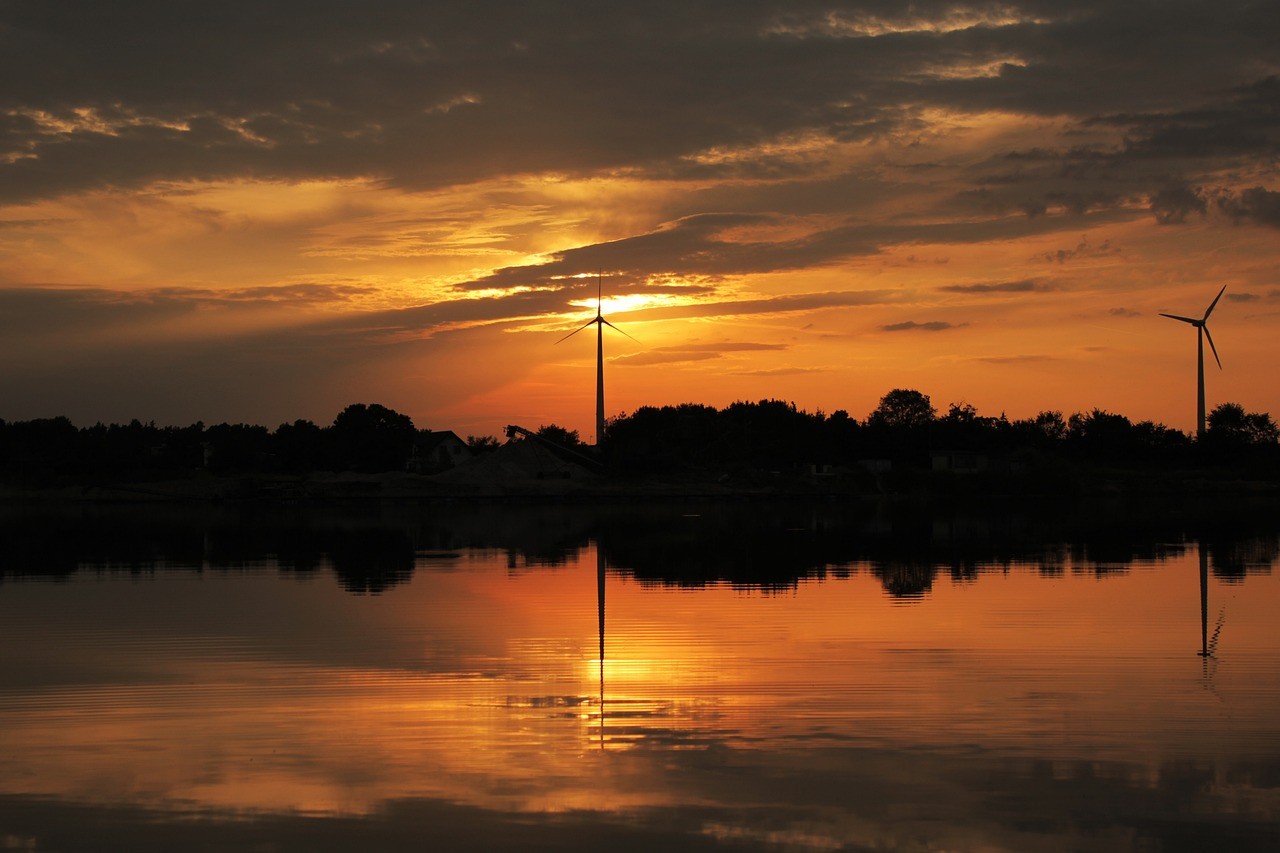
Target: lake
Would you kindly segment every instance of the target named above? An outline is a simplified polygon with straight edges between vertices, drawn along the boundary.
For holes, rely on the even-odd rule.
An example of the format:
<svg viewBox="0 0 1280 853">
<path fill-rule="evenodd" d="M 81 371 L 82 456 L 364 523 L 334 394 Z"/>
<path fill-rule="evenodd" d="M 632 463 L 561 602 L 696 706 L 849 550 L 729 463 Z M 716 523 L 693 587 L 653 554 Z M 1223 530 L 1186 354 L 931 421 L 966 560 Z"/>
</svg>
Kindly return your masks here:
<svg viewBox="0 0 1280 853">
<path fill-rule="evenodd" d="M 854 503 L 787 504 L 690 502 L 604 506 L 444 504 L 332 507 L 6 507 L 0 523 L 0 850 L 402 850 L 441 849 L 654 850 L 1280 850 L 1280 517 L 1271 512 L 1184 512 L 1148 507 L 916 509 Z"/>
</svg>

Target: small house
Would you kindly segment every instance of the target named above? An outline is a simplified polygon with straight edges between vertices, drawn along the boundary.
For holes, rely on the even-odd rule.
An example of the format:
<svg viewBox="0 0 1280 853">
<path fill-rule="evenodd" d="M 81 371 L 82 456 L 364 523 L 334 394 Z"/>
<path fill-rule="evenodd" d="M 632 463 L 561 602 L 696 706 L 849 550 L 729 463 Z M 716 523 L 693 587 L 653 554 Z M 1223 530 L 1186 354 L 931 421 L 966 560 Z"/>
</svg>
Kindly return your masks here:
<svg viewBox="0 0 1280 853">
<path fill-rule="evenodd" d="M 472 458 L 473 454 L 469 446 L 451 430 L 436 431 L 422 430 L 415 439 L 407 465 L 407 470 L 413 473 L 432 474 L 450 469 Z"/>
</svg>

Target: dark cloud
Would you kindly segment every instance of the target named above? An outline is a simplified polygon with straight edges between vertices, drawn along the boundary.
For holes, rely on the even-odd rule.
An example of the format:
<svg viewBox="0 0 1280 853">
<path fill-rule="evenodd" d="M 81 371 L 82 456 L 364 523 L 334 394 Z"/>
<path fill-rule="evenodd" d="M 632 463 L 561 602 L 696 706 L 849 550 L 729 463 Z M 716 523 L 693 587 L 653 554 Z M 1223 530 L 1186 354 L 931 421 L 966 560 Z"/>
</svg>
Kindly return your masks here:
<svg viewBox="0 0 1280 853">
<path fill-rule="evenodd" d="M 975 207 L 987 213 L 999 215 L 1017 213 L 1032 219 L 1049 215 L 1079 217 L 1094 213 L 1123 209 L 1132 199 L 1118 190 L 1108 175 L 1068 178 L 1060 174 L 1037 178 L 1040 196 L 1026 197 L 1031 188 L 995 189 L 988 185 L 961 191 L 956 195 L 957 201 L 969 207 Z M 1081 189 L 1068 190 L 1057 188 L 1068 183 Z M 1105 187 L 1089 189 L 1090 183 L 1103 183 Z"/>
<path fill-rule="evenodd" d="M 47 335 L 54 332 L 74 332 L 116 327 L 121 324 L 169 320 L 196 311 L 196 303 L 165 299 L 134 298 L 132 294 L 91 288 L 55 288 L 25 287 L 0 289 L 0 335 L 10 341 L 24 337 Z"/>
<path fill-rule="evenodd" d="M 948 285 L 937 288 L 941 291 L 960 293 L 1021 293 L 1043 291 L 1048 289 L 1045 284 L 1029 279 L 1012 281 L 980 283 L 961 285 Z"/>
<path fill-rule="evenodd" d="M 594 275 L 604 270 L 606 292 L 651 292 L 656 285 L 681 293 L 714 292 L 714 284 L 730 276 L 793 270 L 832 265 L 852 258 L 876 255 L 889 246 L 929 242 L 974 243 L 1054 232 L 1060 228 L 1059 222 L 1021 218 L 997 218 L 911 224 L 886 224 L 849 221 L 833 225 L 824 222 L 803 235 L 777 239 L 745 238 L 738 231 L 756 226 L 794 225 L 787 218 L 765 213 L 722 213 L 687 216 L 636 236 L 564 250 L 540 264 L 501 268 L 486 276 L 456 286 L 463 291 L 524 288 L 532 286 L 570 287 L 594 292 Z M 1098 224 L 1129 219 L 1136 215 L 1127 210 L 1092 215 Z"/>
<path fill-rule="evenodd" d="M 646 308 L 620 315 L 634 320 L 653 320 L 698 317 L 721 317 L 763 315 L 815 311 L 835 308 L 882 304 L 897 300 L 901 296 L 893 291 L 859 291 L 855 292 L 830 292 L 794 294 L 754 299 L 727 299 L 722 301 Z"/>
<path fill-rule="evenodd" d="M 1120 249 L 1112 247 L 1109 238 L 1096 246 L 1092 245 L 1086 235 L 1073 249 L 1061 249 L 1041 254 L 1037 257 L 1052 263 L 1064 264 L 1081 257 L 1098 257 L 1118 254 Z"/>
<path fill-rule="evenodd" d="M 1194 188 L 1184 185 L 1177 185 L 1163 188 L 1150 197 L 1150 208 L 1158 224 L 1167 225 L 1184 223 L 1189 215 L 1194 213 L 1203 216 L 1207 213 L 1207 202 L 1201 192 Z"/>
<path fill-rule="evenodd" d="M 1116 307 L 1109 310 L 1109 315 L 1118 318 L 1133 318 L 1142 316 L 1140 312 L 1121 307 Z"/>
<path fill-rule="evenodd" d="M 159 328 L 201 312 L 220 311 L 230 315 L 256 309 L 294 309 L 307 306 L 320 307 L 347 303 L 352 299 L 373 292 L 370 287 L 346 284 L 299 283 L 295 284 L 221 290 L 170 287 L 138 291 L 124 291 L 79 287 L 26 287 L 0 288 L 0 334 L 12 339 L 67 333 L 98 335 L 113 333 L 125 334 L 133 328 Z"/>
<path fill-rule="evenodd" d="M 647 233 L 610 242 L 588 245 L 559 252 L 548 262 L 534 266 L 508 267 L 462 286 L 471 289 L 521 287 L 535 281 L 590 274 L 603 270 L 610 272 L 611 293 L 615 281 L 623 287 L 658 276 L 677 274 L 693 276 L 721 276 L 799 268 L 853 255 L 872 254 L 878 250 L 872 235 L 849 229 L 832 229 L 784 240 L 747 240 L 733 237 L 734 229 L 775 224 L 777 217 L 764 214 L 726 213 L 687 216 Z"/>
<path fill-rule="evenodd" d="M 291 285 L 274 288 L 251 288 L 224 292 L 199 289 L 168 288 L 154 291 L 126 292 L 87 288 L 28 288 L 0 289 L 0 333 L 11 346 L 20 340 L 60 348 L 95 345 L 107 336 L 126 340 L 134 329 L 146 328 L 163 337 L 165 329 L 199 313 L 207 319 L 209 311 L 219 311 L 232 319 L 250 309 L 274 312 L 291 327 L 281 340 L 327 341 L 334 347 L 379 347 L 411 337 L 425 338 L 442 331 L 486 325 L 516 326 L 531 320 L 547 320 L 578 309 L 569 303 L 580 293 L 579 282 L 562 282 L 541 289 L 435 302 L 412 307 L 315 315 L 309 320 L 299 319 L 290 309 L 308 298 L 321 305 L 364 292 L 362 288 L 337 285 Z M 678 318 L 762 315 L 803 312 L 880 303 L 897 297 L 885 291 L 807 293 L 644 307 L 611 315 L 618 324 Z M 683 351 L 766 349 L 777 346 L 769 343 L 687 344 Z M 202 334 L 232 340 L 238 334 L 211 322 Z M 150 338 L 137 342 L 136 346 L 149 346 Z"/>
<path fill-rule="evenodd" d="M 193 301 L 204 304 L 314 304 L 325 305 L 348 301 L 357 297 L 371 295 L 377 292 L 375 288 L 366 285 L 315 283 L 299 283 L 295 284 L 259 286 L 221 290 L 180 288 L 163 288 L 140 292 L 131 290 L 125 298 L 146 300 L 169 299 L 184 301 Z"/>
<path fill-rule="evenodd" d="M 1242 67 L 1241 77 L 1217 90 L 1203 85 L 1187 89 L 1181 95 L 1171 90 L 1134 111 L 1075 115 L 1080 131 L 1113 130 L 1121 135 L 1110 142 L 1071 143 L 1071 133 L 1061 136 L 1062 147 L 1041 146 L 999 153 L 970 170 L 975 187 L 958 192 L 957 201 L 990 212 L 1020 212 L 1031 217 L 1054 213 L 1077 214 L 1147 203 L 1161 224 L 1183 223 L 1190 214 L 1207 212 L 1207 194 L 1196 185 L 1249 163 L 1268 162 L 1280 152 L 1280 85 L 1276 78 L 1250 79 Z"/>
<path fill-rule="evenodd" d="M 66 220 L 62 220 L 46 218 L 47 219 L 0 219 L 0 230 L 19 230 L 43 228 L 60 224 Z"/>
<path fill-rule="evenodd" d="M 1126 160 L 1153 159 L 1165 160 L 1236 156 L 1254 154 L 1274 154 L 1277 147 L 1280 118 L 1275 112 L 1280 99 L 1280 82 L 1274 76 L 1238 86 L 1218 100 L 1175 111 L 1098 116 L 1094 123 L 1124 126 L 1130 131 L 1124 142 L 1123 154 Z"/>
<path fill-rule="evenodd" d="M 1280 227 L 1280 192 L 1267 190 L 1259 185 L 1245 190 L 1238 194 L 1224 193 L 1217 200 L 1220 208 L 1238 221 L 1247 220 L 1274 227 Z"/>
<path fill-rule="evenodd" d="M 911 4 L 754 0 L 731 4 L 560 4 L 549 10 L 511 1 L 489 4 L 482 15 L 468 5 L 382 0 L 355 7 L 286 1 L 265 6 L 231 3 L 190 7 L 153 1 L 116 5 L 11 0 L 0 12 L 0 177 L 6 198 L 44 196 L 88 187 L 135 186 L 163 179 L 369 177 L 404 187 L 427 188 L 519 172 L 590 174 L 621 170 L 675 178 L 718 176 L 777 179 L 818 173 L 823 158 L 775 147 L 750 157 L 715 156 L 793 135 L 816 134 L 853 141 L 919 134 L 922 108 L 1092 118 L 1134 130 L 1126 149 L 1131 157 L 1216 156 L 1258 150 L 1271 144 L 1275 117 L 1221 106 L 1226 91 L 1240 103 L 1267 103 L 1273 89 L 1249 76 L 1271 61 L 1280 20 L 1272 3 L 1177 4 L 1160 8 L 1086 0 L 1066 6 L 1033 0 L 1002 4 L 925 2 Z M 1062 195 L 1064 205 L 1095 204 L 1096 189 Z M 1028 212 L 1039 212 L 1044 199 L 1023 200 Z"/>
<path fill-rule="evenodd" d="M 903 322 L 879 326 L 881 330 L 889 332 L 912 331 L 917 331 L 936 332 L 956 328 L 956 326 L 948 322 L 940 321 L 917 322 L 915 321 L 905 321 Z"/>
<path fill-rule="evenodd" d="M 178 290 L 134 300 L 129 294 L 83 289 L 0 291 L 0 335 L 6 343 L 0 367 L 0 396 L 9 401 L 4 417 L 17 419 L 65 414 L 77 422 L 139 418 L 164 423 L 216 422 L 230 417 L 267 424 L 300 417 L 327 419 L 354 399 L 376 399 L 397 408 L 444 406 L 462 397 L 512 381 L 537 362 L 532 353 L 551 349 L 555 335 L 511 336 L 503 351 L 511 358 L 497 370 L 491 362 L 491 343 L 482 346 L 476 339 L 476 327 L 497 325 L 508 328 L 522 317 L 543 317 L 550 307 L 562 308 L 563 293 L 534 293 L 440 303 L 410 309 L 299 316 L 295 306 L 269 300 L 212 302 L 204 290 L 183 298 Z M 401 377 L 411 364 L 420 372 L 412 399 L 404 401 Z M 230 323 L 210 323 L 209 313 L 220 312 Z M 255 323 L 236 323 L 249 310 Z"/>
<path fill-rule="evenodd" d="M 1243 293 L 1226 293 L 1225 298 L 1230 302 L 1252 302 L 1259 301 L 1262 297 L 1257 294 L 1245 292 Z"/>
</svg>

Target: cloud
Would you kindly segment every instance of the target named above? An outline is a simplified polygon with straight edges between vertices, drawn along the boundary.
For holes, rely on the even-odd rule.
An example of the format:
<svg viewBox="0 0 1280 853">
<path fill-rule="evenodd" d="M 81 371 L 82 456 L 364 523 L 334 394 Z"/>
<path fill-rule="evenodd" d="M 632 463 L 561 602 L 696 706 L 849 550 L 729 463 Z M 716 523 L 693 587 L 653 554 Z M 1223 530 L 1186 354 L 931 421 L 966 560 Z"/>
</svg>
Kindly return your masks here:
<svg viewBox="0 0 1280 853">
<path fill-rule="evenodd" d="M 1257 294 L 1248 292 L 1234 292 L 1225 294 L 1225 298 L 1230 302 L 1235 302 L 1239 303 L 1259 301 L 1262 297 Z"/>
<path fill-rule="evenodd" d="M 1096 246 L 1092 245 L 1086 235 L 1073 249 L 1061 249 L 1040 254 L 1036 257 L 1052 263 L 1065 264 L 1078 258 L 1089 257 L 1101 257 L 1118 254 L 1120 249 L 1112 247 L 1109 238 Z"/>
<path fill-rule="evenodd" d="M 720 358 L 720 353 L 704 351 L 696 352 L 661 350 L 644 352 L 620 356 L 609 359 L 610 364 L 626 367 L 647 366 L 662 364 L 673 364 L 708 360 Z"/>
<path fill-rule="evenodd" d="M 812 139 L 844 144 L 898 138 L 908 145 L 930 132 L 921 116 L 928 110 L 1090 118 L 1141 130 L 1126 149 L 1129 157 L 1209 156 L 1253 150 L 1266 143 L 1266 116 L 1220 105 L 1223 90 L 1242 102 L 1265 102 L 1272 90 L 1247 76 L 1270 62 L 1276 21 L 1266 4 L 1212 7 L 1188 3 L 1153 16 L 1143 7 L 1080 1 L 1066 11 L 1028 2 L 969 8 L 918 3 L 907 20 L 897 10 L 767 2 L 682 7 L 618 5 L 590 9 L 535 10 L 515 1 L 494 3 L 485 16 L 386 0 L 366 14 L 286 0 L 256 15 L 234 5 L 203 8 L 198 29 L 181 8 L 150 3 L 109 10 L 87 7 L 72 16 L 46 3 L 11 4 L 0 24 L 8 35 L 0 66 L 7 87 L 0 99 L 0 185 L 10 199 L 175 180 L 368 178 L 415 190 L 470 183 L 508 174 L 641 174 L 688 181 L 719 177 L 766 180 L 824 173 L 831 153 Z M 1144 116 L 1145 104 L 1185 105 Z"/>
<path fill-rule="evenodd" d="M 778 368 L 744 371 L 735 371 L 735 375 L 766 377 L 778 377 L 799 375 L 826 372 L 825 368 L 797 367 L 785 367 Z"/>
<path fill-rule="evenodd" d="M 913 320 L 879 326 L 881 330 L 889 332 L 912 331 L 918 331 L 935 332 L 947 330 L 958 327 L 948 322 L 940 321 L 917 322 Z"/>
<path fill-rule="evenodd" d="M 894 301 L 901 296 L 891 291 L 875 290 L 851 292 L 842 291 L 792 294 L 750 299 L 727 299 L 722 301 L 646 308 L 620 315 L 637 320 L 651 320 L 702 317 L 724 317 L 779 314 L 797 312 L 807 312 L 835 308 L 874 305 Z"/>
<path fill-rule="evenodd" d="M 158 397 L 211 383 L 217 370 L 236 370 L 242 383 L 296 384 L 323 371 L 355 373 L 389 351 L 434 352 L 482 327 L 507 346 L 551 337 L 594 284 L 574 276 L 605 272 L 607 294 L 655 298 L 610 319 L 633 321 L 784 315 L 797 326 L 825 311 L 851 316 L 859 306 L 907 305 L 921 287 L 974 298 L 1046 291 L 1058 282 L 1024 262 L 1093 265 L 1118 250 L 1101 235 L 1110 232 L 1134 253 L 1122 290 L 1136 290 L 1175 233 L 1145 234 L 1156 222 L 1277 226 L 1276 187 L 1264 186 L 1280 137 L 1280 82 L 1272 74 L 1280 11 L 1271 4 L 1172 4 L 1154 16 L 1146 6 L 1083 0 L 1064 6 L 1029 0 L 967 6 L 933 0 L 912 4 L 753 0 L 732 4 L 568 4 L 548 8 L 497 0 L 481 15 L 446 4 L 377 0 L 362 10 L 285 0 L 254 11 L 239 3 L 202 7 L 197 27 L 188 8 L 156 2 L 76 6 L 14 0 L 0 15 L 0 289 L 0 326 L 16 359 L 45 359 L 34 371 L 75 399 L 88 384 L 125 384 L 101 365 L 140 370 Z M 951 259 L 951 275 L 899 265 L 905 257 Z M 940 331 L 954 326 L 928 319 L 881 326 L 894 331 Z M 142 351 L 158 342 L 190 355 L 146 363 Z M 252 360 L 221 352 L 234 344 L 272 365 L 255 372 Z M 645 353 L 647 359 L 701 358 L 703 351 Z M 1076 316 L 1105 316 L 1110 303 L 1096 301 Z"/>
<path fill-rule="evenodd" d="M 915 224 L 884 224 L 816 217 L 800 222 L 771 213 L 716 213 L 691 215 L 667 222 L 645 233 L 612 241 L 593 243 L 553 253 L 545 262 L 500 268 L 487 275 L 454 286 L 463 291 L 552 287 L 590 289 L 597 271 L 605 271 L 608 292 L 648 292 L 661 287 L 685 293 L 712 292 L 714 284 L 728 277 L 815 268 L 877 255 L 887 247 L 925 242 L 980 243 L 995 239 L 1013 239 L 1059 230 L 1058 222 L 1004 217 Z M 1095 214 L 1097 220 L 1134 218 L 1130 211 Z M 755 236 L 758 232 L 771 235 L 777 230 L 787 235 L 772 239 Z M 575 276 L 590 276 L 592 280 L 569 280 Z"/>
<path fill-rule="evenodd" d="M 1235 81 L 1222 85 L 1216 98 L 1200 98 L 1194 93 L 1206 91 L 1195 86 L 1180 95 L 1171 89 L 1156 98 L 1169 108 L 1154 110 L 1134 102 L 1135 109 L 1088 114 L 1072 110 L 1076 123 L 1072 131 L 1057 136 L 1056 145 L 1043 144 L 998 153 L 970 169 L 975 187 L 960 191 L 956 197 L 971 206 L 994 212 L 1021 212 L 1030 217 L 1052 214 L 1078 215 L 1083 212 L 1145 205 L 1162 225 L 1183 223 L 1192 214 L 1205 214 L 1209 194 L 1197 187 L 1212 178 L 1229 177 L 1244 164 L 1262 162 L 1271 156 L 1280 138 L 1280 84 L 1274 76 L 1259 80 L 1240 68 Z M 1119 56 L 1107 57 L 1121 75 Z M 1168 59 L 1151 58 L 1167 68 Z"/>
<path fill-rule="evenodd" d="M 1238 194 L 1225 193 L 1217 199 L 1220 208 L 1238 221 L 1246 220 L 1273 227 L 1280 227 L 1280 192 L 1270 191 L 1260 186 L 1256 186 L 1245 190 Z"/>
<path fill-rule="evenodd" d="M 364 285 L 324 283 L 296 283 L 290 284 L 258 286 L 220 290 L 189 288 L 161 288 L 145 291 L 131 291 L 121 297 L 131 300 L 164 300 L 189 301 L 207 305 L 216 304 L 291 304 L 328 305 L 345 302 L 377 292 L 375 287 Z"/>
<path fill-rule="evenodd" d="M 978 283 L 963 285 L 948 285 L 937 288 L 941 291 L 960 293 L 1019 293 L 1043 291 L 1049 289 L 1044 284 L 1032 279 L 997 282 Z"/>
<path fill-rule="evenodd" d="M 109 335 L 154 334 L 171 325 L 195 319 L 208 328 L 203 332 L 184 324 L 187 335 L 216 336 L 227 333 L 227 326 L 218 325 L 218 316 L 231 323 L 252 313 L 269 312 L 296 322 L 298 308 L 325 309 L 348 305 L 352 300 L 373 292 L 368 286 L 348 284 L 296 283 L 221 290 L 170 287 L 131 291 L 84 287 L 22 287 L 0 288 L 0 334 L 15 339 L 62 334 L 84 336 L 97 341 Z M 61 343 L 75 345 L 73 339 Z"/>
<path fill-rule="evenodd" d="M 1026 355 L 989 357 L 979 357 L 974 360 L 984 363 L 1004 365 L 1047 362 L 1060 360 L 1055 357 L 1036 354 L 1030 354 Z"/>
<path fill-rule="evenodd" d="M 746 342 L 724 342 L 716 343 L 690 344 L 660 347 L 643 352 L 619 356 L 609 359 L 610 363 L 625 366 L 641 366 L 710 360 L 720 358 L 727 353 L 773 351 L 787 350 L 789 345 Z"/>
<path fill-rule="evenodd" d="M 375 400 L 432 422 L 437 411 L 518 380 L 539 362 L 533 353 L 551 349 L 553 334 L 480 337 L 480 328 L 511 328 L 523 314 L 538 315 L 563 296 L 539 293 L 459 300 L 408 309 L 300 314 L 296 305 L 271 301 L 210 303 L 206 293 L 132 299 L 114 292 L 82 289 L 0 291 L 0 337 L 5 343 L 0 369 L 0 396 L 9 401 L 5 417 L 17 419 L 65 414 L 79 424 L 136 418 L 167 423 L 232 420 L 270 424 L 301 417 L 326 421 L 352 400 Z"/>
<path fill-rule="evenodd" d="M 1108 314 L 1113 317 L 1120 318 L 1133 318 L 1142 316 L 1142 313 L 1121 307 L 1114 307 L 1109 310 Z"/>
<path fill-rule="evenodd" d="M 1207 202 L 1202 194 L 1197 189 L 1184 185 L 1174 185 L 1162 189 L 1151 196 L 1149 206 L 1157 222 L 1162 225 L 1182 224 L 1190 214 L 1195 213 L 1204 216 L 1207 212 Z"/>
</svg>

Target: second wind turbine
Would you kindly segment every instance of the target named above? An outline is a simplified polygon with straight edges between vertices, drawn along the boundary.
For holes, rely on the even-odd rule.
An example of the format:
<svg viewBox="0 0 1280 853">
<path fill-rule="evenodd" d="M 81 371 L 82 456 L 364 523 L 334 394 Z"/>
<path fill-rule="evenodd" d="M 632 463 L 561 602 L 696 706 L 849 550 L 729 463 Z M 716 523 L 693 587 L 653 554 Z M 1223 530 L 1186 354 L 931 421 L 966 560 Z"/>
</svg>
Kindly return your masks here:
<svg viewBox="0 0 1280 853">
<path fill-rule="evenodd" d="M 1165 313 L 1159 315 L 1187 323 L 1197 328 L 1198 338 L 1197 361 L 1197 427 L 1196 438 L 1204 439 L 1206 418 L 1205 409 L 1205 388 L 1203 351 L 1204 339 L 1208 339 L 1211 350 L 1220 370 L 1222 366 L 1207 326 L 1207 320 L 1225 291 L 1227 285 L 1224 285 L 1200 319 Z"/>
<path fill-rule="evenodd" d="M 597 316 L 581 327 L 566 335 L 556 342 L 558 344 L 593 325 L 597 325 L 597 370 L 596 393 L 596 434 L 595 439 L 597 448 L 602 447 L 605 420 L 604 411 L 603 343 L 603 329 L 606 325 L 634 341 L 636 339 L 620 329 L 603 317 L 602 312 L 602 277 L 598 272 L 597 279 L 598 290 L 597 297 Z"/>
</svg>

